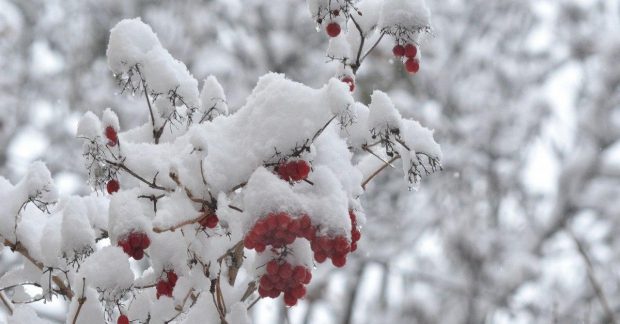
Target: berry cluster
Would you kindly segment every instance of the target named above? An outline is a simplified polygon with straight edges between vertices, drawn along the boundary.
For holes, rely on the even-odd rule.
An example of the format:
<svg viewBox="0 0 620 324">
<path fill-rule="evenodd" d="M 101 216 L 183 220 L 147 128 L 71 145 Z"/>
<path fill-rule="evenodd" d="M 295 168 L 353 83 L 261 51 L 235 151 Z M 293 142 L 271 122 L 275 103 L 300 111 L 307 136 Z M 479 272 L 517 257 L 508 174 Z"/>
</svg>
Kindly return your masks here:
<svg viewBox="0 0 620 324">
<path fill-rule="evenodd" d="M 171 270 L 164 272 L 165 278 L 161 278 L 156 285 L 156 296 L 158 299 L 162 296 L 172 297 L 172 293 L 175 286 L 178 278 L 177 274 L 174 271 Z"/>
<path fill-rule="evenodd" d="M 303 266 L 299 265 L 293 267 L 289 262 L 280 262 L 274 259 L 270 261 L 266 264 L 266 273 L 260 278 L 258 292 L 261 297 L 277 298 L 282 293 L 284 293 L 284 300 L 287 306 L 294 306 L 297 302 L 297 300 L 304 297 L 306 293 L 305 285 L 311 281 L 312 276 L 311 271 Z"/>
<path fill-rule="evenodd" d="M 405 69 L 410 73 L 414 74 L 418 72 L 420 67 L 418 58 L 416 58 L 418 51 L 417 47 L 414 45 L 409 43 L 403 46 L 399 44 L 395 45 L 392 50 L 394 56 L 400 58 L 404 58 Z"/>
<path fill-rule="evenodd" d="M 351 250 L 349 243 L 344 236 L 337 236 L 333 237 L 323 236 L 319 236 L 311 241 L 311 248 L 314 253 L 315 260 L 320 263 L 324 262 L 327 258 L 331 259 L 334 266 L 339 267 L 343 267 L 346 263 L 346 256 Z"/>
<path fill-rule="evenodd" d="M 112 146 L 112 147 L 117 145 L 118 143 L 118 138 L 116 130 L 111 126 L 107 126 L 105 129 L 105 135 L 108 140 L 107 146 Z"/>
<path fill-rule="evenodd" d="M 118 245 L 122 248 L 125 253 L 132 257 L 136 260 L 141 260 L 144 255 L 144 249 L 148 248 L 150 244 L 150 240 L 148 236 L 144 233 L 138 232 L 131 232 L 127 237 L 118 241 Z"/>
<path fill-rule="evenodd" d="M 304 237 L 308 239 L 314 235 L 314 229 L 312 226 L 310 218 L 306 215 L 299 218 L 293 218 L 288 214 L 284 212 L 278 213 L 271 213 L 259 220 L 248 233 L 244 239 L 244 246 L 249 249 L 254 249 L 258 252 L 263 252 L 269 245 L 275 248 L 281 248 L 294 242 L 297 237 Z"/>
<path fill-rule="evenodd" d="M 275 170 L 280 177 L 281 178 L 287 181 L 300 181 L 306 179 L 310 172 L 311 168 L 308 162 L 304 160 L 294 160 L 292 161 L 283 161 L 279 163 Z"/>
<path fill-rule="evenodd" d="M 108 181 L 106 185 L 106 189 L 108 193 L 108 194 L 112 194 L 120 190 L 120 185 L 119 181 L 115 179 L 112 179 Z"/>
<path fill-rule="evenodd" d="M 215 213 L 208 213 L 210 214 L 205 214 L 205 216 L 204 217 L 200 219 L 199 224 L 204 228 L 210 228 L 212 229 L 216 227 L 219 221 L 219 219 Z"/>
<path fill-rule="evenodd" d="M 129 320 L 127 316 L 125 315 L 120 315 L 117 320 L 117 324 L 129 324 Z"/>
</svg>

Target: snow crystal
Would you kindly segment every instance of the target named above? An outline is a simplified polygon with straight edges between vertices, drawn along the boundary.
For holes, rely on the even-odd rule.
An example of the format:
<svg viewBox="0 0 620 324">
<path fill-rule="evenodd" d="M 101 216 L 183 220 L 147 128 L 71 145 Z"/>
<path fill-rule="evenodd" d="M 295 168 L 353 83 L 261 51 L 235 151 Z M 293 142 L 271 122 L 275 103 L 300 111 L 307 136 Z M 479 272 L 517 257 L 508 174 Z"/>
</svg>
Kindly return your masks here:
<svg viewBox="0 0 620 324">
<path fill-rule="evenodd" d="M 147 53 L 155 47 L 161 46 L 159 41 L 156 35 L 148 25 L 143 23 L 139 17 L 132 19 L 125 19 L 121 21 L 116 25 L 111 30 L 108 46 L 106 53 L 108 60 L 108 64 L 113 73 L 118 74 L 126 72 L 138 63 L 142 63 Z"/>
</svg>

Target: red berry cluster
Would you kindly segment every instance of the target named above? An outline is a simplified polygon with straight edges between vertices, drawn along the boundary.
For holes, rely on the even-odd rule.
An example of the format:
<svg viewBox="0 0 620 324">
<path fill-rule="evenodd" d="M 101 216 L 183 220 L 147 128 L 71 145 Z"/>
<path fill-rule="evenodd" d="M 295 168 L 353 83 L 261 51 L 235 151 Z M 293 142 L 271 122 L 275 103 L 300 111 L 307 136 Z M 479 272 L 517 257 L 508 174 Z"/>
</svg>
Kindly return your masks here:
<svg viewBox="0 0 620 324">
<path fill-rule="evenodd" d="M 219 221 L 219 219 L 215 213 L 208 213 L 210 214 L 205 214 L 203 218 L 201 218 L 199 222 L 202 227 L 205 228 L 210 228 L 212 229 L 216 227 Z"/>
<path fill-rule="evenodd" d="M 340 79 L 340 80 L 345 83 L 349 85 L 349 88 L 350 92 L 354 92 L 355 88 L 355 83 L 352 77 L 350 76 L 345 76 Z"/>
<path fill-rule="evenodd" d="M 326 32 L 331 38 L 336 37 L 340 34 L 341 30 L 341 28 L 339 24 L 335 22 L 330 22 L 326 27 Z"/>
<path fill-rule="evenodd" d="M 420 67 L 418 58 L 416 58 L 418 50 L 416 46 L 409 43 L 403 46 L 399 44 L 395 45 L 392 50 L 394 55 L 399 58 L 404 57 L 406 62 L 404 62 L 406 70 L 410 73 L 417 73 Z"/>
<path fill-rule="evenodd" d="M 112 147 L 118 144 L 118 138 L 116 130 L 111 126 L 107 126 L 105 129 L 105 135 L 108 140 L 107 146 L 112 146 Z"/>
<path fill-rule="evenodd" d="M 106 185 L 106 189 L 109 194 L 112 194 L 119 191 L 120 187 L 120 185 L 119 181 L 115 179 L 112 179 L 108 181 Z"/>
<path fill-rule="evenodd" d="M 275 170 L 281 178 L 287 181 L 300 181 L 306 179 L 310 171 L 310 166 L 308 162 L 304 160 L 295 160 L 291 161 L 283 161 L 279 163 Z"/>
<path fill-rule="evenodd" d="M 294 306 L 297 302 L 297 300 L 304 297 L 306 293 L 305 285 L 311 281 L 312 276 L 311 271 L 303 266 L 299 265 L 293 267 L 289 262 L 280 262 L 274 259 L 270 261 L 266 264 L 266 273 L 260 278 L 258 292 L 261 297 L 277 298 L 282 293 L 284 293 L 284 300 L 287 306 Z"/>
<path fill-rule="evenodd" d="M 353 212 L 351 209 L 349 212 L 352 227 L 351 234 L 351 239 L 352 241 L 350 247 L 350 251 L 353 252 L 357 250 L 357 243 L 361 238 L 361 233 L 359 229 L 358 229 L 356 216 Z"/>
<path fill-rule="evenodd" d="M 311 248 L 314 253 L 315 260 L 320 263 L 324 262 L 327 258 L 331 259 L 334 266 L 339 267 L 343 267 L 346 263 L 346 256 L 351 250 L 348 240 L 343 236 L 336 236 L 331 238 L 327 236 L 321 236 L 311 240 Z"/>
<path fill-rule="evenodd" d="M 148 248 L 150 244 L 150 240 L 148 236 L 144 233 L 140 232 L 131 232 L 127 237 L 123 239 L 118 241 L 118 245 L 122 248 L 125 253 L 132 257 L 136 260 L 141 260 L 144 255 L 144 249 Z"/>
<path fill-rule="evenodd" d="M 117 320 L 117 324 L 129 324 L 129 320 L 127 316 L 125 315 L 120 315 Z"/>
<path fill-rule="evenodd" d="M 283 211 L 278 213 L 271 213 L 256 222 L 252 228 L 244 238 L 244 246 L 249 249 L 254 249 L 258 252 L 263 252 L 269 245 L 275 248 L 281 248 L 294 242 L 297 237 L 304 237 L 308 239 L 314 235 L 314 229 L 312 226 L 310 218 L 306 215 L 299 218 L 293 218 L 288 214 Z"/>
<path fill-rule="evenodd" d="M 162 296 L 172 297 L 172 293 L 175 286 L 178 278 L 177 274 L 174 271 L 171 270 L 164 272 L 165 278 L 161 278 L 156 285 L 156 296 L 158 299 Z"/>
</svg>

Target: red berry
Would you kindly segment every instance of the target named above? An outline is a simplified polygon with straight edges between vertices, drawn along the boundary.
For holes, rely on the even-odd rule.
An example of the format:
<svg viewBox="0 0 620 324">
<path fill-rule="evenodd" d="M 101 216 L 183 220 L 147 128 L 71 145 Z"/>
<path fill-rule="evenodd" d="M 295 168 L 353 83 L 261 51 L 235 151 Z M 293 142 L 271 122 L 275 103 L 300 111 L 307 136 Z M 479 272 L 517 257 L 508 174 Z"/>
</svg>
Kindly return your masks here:
<svg viewBox="0 0 620 324">
<path fill-rule="evenodd" d="M 340 34 L 341 30 L 341 28 L 339 24 L 335 22 L 331 22 L 326 26 L 326 30 L 327 34 L 331 37 L 336 37 Z"/>
<path fill-rule="evenodd" d="M 117 324 L 129 324 L 129 320 L 127 316 L 125 315 L 120 315 L 117 320 Z"/>
<path fill-rule="evenodd" d="M 392 50 L 394 56 L 399 57 L 401 57 L 405 55 L 405 47 L 401 45 L 397 44 L 399 45 L 395 45 Z"/>
<path fill-rule="evenodd" d="M 284 298 L 285 304 L 288 306 L 293 306 L 297 304 L 297 298 L 291 294 L 289 293 L 285 293 Z"/>
<path fill-rule="evenodd" d="M 404 48 L 405 49 L 404 56 L 406 56 L 408 58 L 412 58 L 416 56 L 417 52 L 417 48 L 415 45 L 411 44 L 407 44 Z"/>
<path fill-rule="evenodd" d="M 162 281 L 158 281 L 156 285 L 156 293 L 158 300 L 161 295 L 171 297 L 172 295 L 172 288 L 168 282 Z"/>
<path fill-rule="evenodd" d="M 259 286 L 258 290 L 259 296 L 263 298 L 268 297 L 270 296 L 271 290 L 268 290 L 264 288 L 261 286 Z"/>
<path fill-rule="evenodd" d="M 255 249 L 257 252 L 261 252 L 265 251 L 266 247 L 266 245 L 261 243 L 256 243 L 255 248 Z"/>
<path fill-rule="evenodd" d="M 142 259 L 144 255 L 144 251 L 142 250 L 134 250 L 134 252 L 131 256 L 136 260 L 140 260 Z"/>
<path fill-rule="evenodd" d="M 142 233 L 141 238 L 141 243 L 140 247 L 143 249 L 145 249 L 149 247 L 150 245 L 150 240 L 148 236 L 144 233 Z"/>
<path fill-rule="evenodd" d="M 107 192 L 110 194 L 112 194 L 118 191 L 119 191 L 120 187 L 118 180 L 114 179 L 110 179 L 112 180 L 109 180 L 106 186 Z"/>
<path fill-rule="evenodd" d="M 215 228 L 217 225 L 219 221 L 219 218 L 214 214 L 207 217 L 205 225 L 209 228 Z"/>
<path fill-rule="evenodd" d="M 298 181 L 301 180 L 306 179 L 309 173 L 311 168 L 307 161 L 303 160 L 298 160 L 296 165 Z"/>
<path fill-rule="evenodd" d="M 300 282 L 303 284 L 307 284 L 310 283 L 310 282 L 312 278 L 312 274 L 310 270 L 309 269 L 305 269 L 306 271 L 306 275 L 304 281 Z"/>
<path fill-rule="evenodd" d="M 114 146 L 118 143 L 118 139 L 116 130 L 111 126 L 107 126 L 105 129 L 105 135 L 108 140 L 107 146 Z"/>
<path fill-rule="evenodd" d="M 306 293 L 306 289 L 303 285 L 299 285 L 292 289 L 291 290 L 291 296 L 292 294 L 295 298 L 299 299 L 304 297 Z"/>
<path fill-rule="evenodd" d="M 419 67 L 419 62 L 418 60 L 413 58 L 410 58 L 406 61 L 405 66 L 406 70 L 410 73 L 416 73 L 419 71 L 420 65 Z"/>
<path fill-rule="evenodd" d="M 278 261 L 272 260 L 268 262 L 266 266 L 266 270 L 269 275 L 275 275 L 278 273 L 279 267 L 279 266 L 277 262 Z"/>
<path fill-rule="evenodd" d="M 346 263 L 346 256 L 344 255 L 337 255 L 332 257 L 332 264 L 337 267 L 343 267 Z"/>
<path fill-rule="evenodd" d="M 290 264 L 288 263 L 283 263 L 278 272 L 278 274 L 281 278 L 286 279 L 290 278 L 293 274 L 293 270 Z"/>
<path fill-rule="evenodd" d="M 361 237 L 361 232 L 359 230 L 355 229 L 352 232 L 352 240 L 355 242 L 359 241 Z"/>
<path fill-rule="evenodd" d="M 327 256 L 324 252 L 316 252 L 314 255 L 315 260 L 320 263 L 322 263 L 326 260 Z"/>
<path fill-rule="evenodd" d="M 348 84 L 350 92 L 353 92 L 355 89 L 355 84 L 353 78 L 349 76 L 346 76 L 342 78 L 341 81 Z"/>
</svg>

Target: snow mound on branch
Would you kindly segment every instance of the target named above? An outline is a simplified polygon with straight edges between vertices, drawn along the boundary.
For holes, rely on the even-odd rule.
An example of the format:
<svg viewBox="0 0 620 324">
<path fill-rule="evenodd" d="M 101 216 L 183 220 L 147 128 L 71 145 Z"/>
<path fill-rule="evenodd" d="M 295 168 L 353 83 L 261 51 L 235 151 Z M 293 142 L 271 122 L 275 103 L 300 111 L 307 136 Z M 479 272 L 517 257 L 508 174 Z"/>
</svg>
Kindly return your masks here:
<svg viewBox="0 0 620 324">
<path fill-rule="evenodd" d="M 63 215 L 61 232 L 62 242 L 62 252 L 67 258 L 71 258 L 75 255 L 85 251 L 92 250 L 95 244 L 95 233 L 90 223 L 88 216 L 86 207 L 81 199 L 73 197 L 68 199 L 66 206 L 62 211 Z"/>
<path fill-rule="evenodd" d="M 34 309 L 26 305 L 21 305 L 16 307 L 12 315 L 8 317 L 7 321 L 8 320 L 7 324 L 46 324 L 51 322 L 42 319 L 38 317 Z"/>
<path fill-rule="evenodd" d="M 418 29 L 428 27 L 430 26 L 430 12 L 424 0 L 390 0 L 384 2 L 379 22 L 382 29 L 397 26 L 408 28 Z"/>
<path fill-rule="evenodd" d="M 371 103 L 369 107 L 368 125 L 369 129 L 373 129 L 380 131 L 400 128 L 402 125 L 402 117 L 396 108 L 387 94 L 376 89 L 371 96 Z"/>
<path fill-rule="evenodd" d="M 200 94 L 201 104 L 201 110 L 200 108 L 202 114 L 213 114 L 209 111 L 212 109 L 220 115 L 228 115 L 228 107 L 226 101 L 226 97 L 224 91 L 222 87 L 215 76 L 211 75 L 204 81 L 204 84 L 202 90 Z"/>
<path fill-rule="evenodd" d="M 142 63 L 147 53 L 152 49 L 161 45 L 158 38 L 149 25 L 142 22 L 140 18 L 124 19 L 112 28 L 106 53 L 108 60 L 108 64 L 113 73 L 118 74 L 126 72 L 138 63 Z"/>
<path fill-rule="evenodd" d="M 324 87 L 320 89 L 313 89 L 302 84 L 288 80 L 281 74 L 270 73 L 260 78 L 257 85 L 244 106 L 233 115 L 218 118 L 206 126 L 209 152 L 205 159 L 205 176 L 210 185 L 221 191 L 227 191 L 247 180 L 257 167 L 267 162 L 276 162 L 280 158 L 292 154 L 295 147 L 310 143 L 314 136 L 332 117 L 332 111 L 339 110 L 329 104 L 333 97 L 350 97 L 347 87 Z"/>
<path fill-rule="evenodd" d="M 107 246 L 91 255 L 83 264 L 74 284 L 77 287 L 81 285 L 84 279 L 87 287 L 92 287 L 104 292 L 104 297 L 109 300 L 112 300 L 132 285 L 134 281 L 134 277 L 129 265 L 127 256 L 120 248 L 113 246 Z"/>
</svg>

